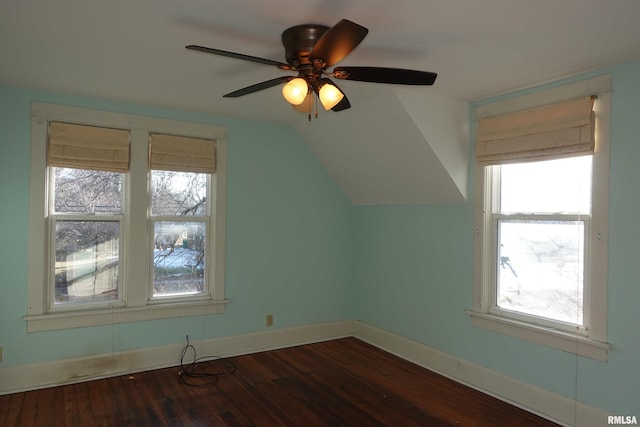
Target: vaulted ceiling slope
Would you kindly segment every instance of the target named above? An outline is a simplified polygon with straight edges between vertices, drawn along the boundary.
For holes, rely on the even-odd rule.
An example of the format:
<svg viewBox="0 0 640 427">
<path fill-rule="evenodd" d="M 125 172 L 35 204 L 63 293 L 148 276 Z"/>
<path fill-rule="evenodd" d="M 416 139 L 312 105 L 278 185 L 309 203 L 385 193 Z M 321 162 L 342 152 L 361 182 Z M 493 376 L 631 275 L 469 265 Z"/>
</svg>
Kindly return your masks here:
<svg viewBox="0 0 640 427">
<path fill-rule="evenodd" d="M 398 0 L 391 6 L 387 0 L 221 0 L 114 0 L 101 2 L 81 0 L 0 0 L 0 84 L 17 86 L 291 124 L 355 204 L 390 203 L 455 203 L 465 200 L 468 141 L 459 127 L 468 121 L 462 107 L 465 103 L 594 69 L 640 59 L 640 0 L 551 0 L 529 1 L 485 0 Z M 190 43 L 281 61 L 285 58 L 279 35 L 294 24 L 315 23 L 331 26 L 344 17 L 369 28 L 368 37 L 338 65 L 396 67 L 438 72 L 434 87 L 398 87 L 346 81 L 340 83 L 353 107 L 344 112 L 321 112 L 318 120 L 308 124 L 305 116 L 293 110 L 282 98 L 278 87 L 235 99 L 223 98 L 222 94 L 285 74 L 275 67 L 185 50 Z"/>
<path fill-rule="evenodd" d="M 293 124 L 294 128 L 355 205 L 384 204 L 436 204 L 465 202 L 467 193 L 468 147 L 468 106 L 465 102 L 417 93 L 404 89 L 388 89 L 374 92 L 366 98 L 367 108 L 353 108 L 331 118 L 331 126 L 323 126 L 321 120 L 309 124 L 303 121 Z"/>
</svg>

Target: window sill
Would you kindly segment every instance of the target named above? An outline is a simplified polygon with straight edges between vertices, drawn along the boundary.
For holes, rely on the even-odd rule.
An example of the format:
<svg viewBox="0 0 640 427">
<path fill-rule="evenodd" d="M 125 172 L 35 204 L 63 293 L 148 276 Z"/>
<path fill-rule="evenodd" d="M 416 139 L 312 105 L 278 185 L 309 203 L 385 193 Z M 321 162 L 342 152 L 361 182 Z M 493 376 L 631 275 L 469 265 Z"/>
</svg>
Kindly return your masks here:
<svg viewBox="0 0 640 427">
<path fill-rule="evenodd" d="M 566 332 L 547 327 L 539 326 L 490 314 L 467 310 L 467 314 L 471 317 L 473 326 L 543 345 L 596 360 L 606 362 L 608 351 L 611 347 L 610 343 L 605 343 L 591 339 L 587 337 Z"/>
<path fill-rule="evenodd" d="M 85 311 L 73 311 L 61 313 L 55 313 L 40 315 L 28 315 L 23 317 L 27 324 L 27 333 L 36 332 L 122 323 L 170 318 L 224 313 L 228 300 L 212 300 L 204 302 L 197 302 L 149 305 L 141 307 L 104 309 Z"/>
</svg>

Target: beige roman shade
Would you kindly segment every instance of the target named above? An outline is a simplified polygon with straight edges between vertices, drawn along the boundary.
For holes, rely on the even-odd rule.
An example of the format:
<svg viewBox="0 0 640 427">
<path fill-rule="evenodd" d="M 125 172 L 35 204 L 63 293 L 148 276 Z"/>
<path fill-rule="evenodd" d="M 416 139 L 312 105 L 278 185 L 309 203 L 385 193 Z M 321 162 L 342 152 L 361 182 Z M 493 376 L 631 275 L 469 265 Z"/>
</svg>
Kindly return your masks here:
<svg viewBox="0 0 640 427">
<path fill-rule="evenodd" d="M 129 131 L 125 130 L 65 123 L 59 122 L 50 122 L 48 131 L 47 162 L 49 166 L 99 170 L 117 172 L 127 172 L 129 168 L 129 146 L 130 142 Z"/>
<path fill-rule="evenodd" d="M 490 165 L 514 162 L 545 160 L 583 154 L 592 154 L 594 150 L 594 139 L 595 117 L 593 110 L 594 97 L 584 97 L 555 104 L 479 120 L 477 124 L 476 154 L 477 162 L 481 165 Z"/>
<path fill-rule="evenodd" d="M 209 173 L 211 174 L 215 173 L 216 165 L 216 144 L 215 140 L 160 134 L 151 134 L 149 146 L 150 169 L 189 172 Z"/>
</svg>

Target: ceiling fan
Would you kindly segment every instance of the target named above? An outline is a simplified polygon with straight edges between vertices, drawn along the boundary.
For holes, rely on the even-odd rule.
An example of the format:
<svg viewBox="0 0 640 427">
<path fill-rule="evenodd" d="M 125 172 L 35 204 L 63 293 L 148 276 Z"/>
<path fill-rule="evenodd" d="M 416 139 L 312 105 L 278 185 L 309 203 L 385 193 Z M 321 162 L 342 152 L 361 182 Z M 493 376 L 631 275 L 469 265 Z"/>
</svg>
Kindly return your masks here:
<svg viewBox="0 0 640 427">
<path fill-rule="evenodd" d="M 343 59 L 362 42 L 368 33 L 368 29 L 344 18 L 332 27 L 313 24 L 300 25 L 289 28 L 282 33 L 282 42 L 285 49 L 286 63 L 228 51 L 188 44 L 187 49 L 274 66 L 282 70 L 297 72 L 297 76 L 283 76 L 262 82 L 225 94 L 224 97 L 233 98 L 240 97 L 285 83 L 282 91 L 285 99 L 299 111 L 308 112 L 310 121 L 313 101 L 316 95 L 326 110 L 341 111 L 352 107 L 344 93 L 329 77 L 341 80 L 349 80 L 366 82 L 409 85 L 433 85 L 438 74 L 432 72 L 395 68 L 359 66 L 353 67 L 335 67 L 330 73 L 327 69 Z"/>
</svg>

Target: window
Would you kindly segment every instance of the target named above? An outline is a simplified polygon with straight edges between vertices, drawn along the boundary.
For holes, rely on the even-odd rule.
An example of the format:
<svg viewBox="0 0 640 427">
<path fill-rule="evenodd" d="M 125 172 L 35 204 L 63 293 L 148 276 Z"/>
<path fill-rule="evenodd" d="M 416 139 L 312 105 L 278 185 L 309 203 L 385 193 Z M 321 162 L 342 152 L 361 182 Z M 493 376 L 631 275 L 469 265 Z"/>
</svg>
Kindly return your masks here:
<svg viewBox="0 0 640 427">
<path fill-rule="evenodd" d="M 34 331 L 224 312 L 224 260 L 226 192 L 226 145 L 224 129 L 206 125 L 35 103 L 32 107 L 32 148 L 30 212 L 29 305 L 26 321 L 29 331 Z"/>
<path fill-rule="evenodd" d="M 122 186 L 124 179 L 124 173 L 56 167 L 51 166 L 49 177 L 52 184 L 52 201 L 49 205 L 49 225 L 51 232 L 51 246 L 49 252 L 49 270 L 53 277 L 49 283 L 51 310 L 76 304 L 116 301 L 121 298 L 120 276 L 119 272 L 123 224 Z"/>
<path fill-rule="evenodd" d="M 210 178 L 215 171 L 215 142 L 211 140 L 179 137 L 169 135 L 151 134 L 150 139 L 151 198 L 151 221 L 153 233 L 152 285 L 151 298 L 156 299 L 172 297 L 198 296 L 206 294 L 207 239 L 210 220 L 208 197 Z"/>
<path fill-rule="evenodd" d="M 127 130 L 82 125 L 50 121 L 48 125 L 47 154 L 47 166 L 49 187 L 47 205 L 47 214 L 49 233 L 48 258 L 48 298 L 50 311 L 62 310 L 121 300 L 120 259 L 125 207 L 124 196 L 125 175 L 129 168 L 130 136 Z"/>
<path fill-rule="evenodd" d="M 491 166 L 492 188 L 496 188 L 496 211 L 492 212 L 491 239 L 496 255 L 492 263 L 495 270 L 495 305 L 490 312 L 517 319 L 532 315 L 537 323 L 548 324 L 571 331 L 584 326 L 583 311 L 584 285 L 589 273 L 585 268 L 585 256 L 588 252 L 589 241 L 585 238 L 589 228 L 590 212 L 591 156 L 583 156 L 562 159 Z"/>
<path fill-rule="evenodd" d="M 473 308 L 469 312 L 475 326 L 605 361 L 608 347 L 606 335 L 607 227 L 609 80 L 607 76 L 489 106 L 481 107 L 475 112 L 478 118 L 476 154 L 476 210 Z M 598 94 L 596 99 L 586 95 Z"/>
</svg>

